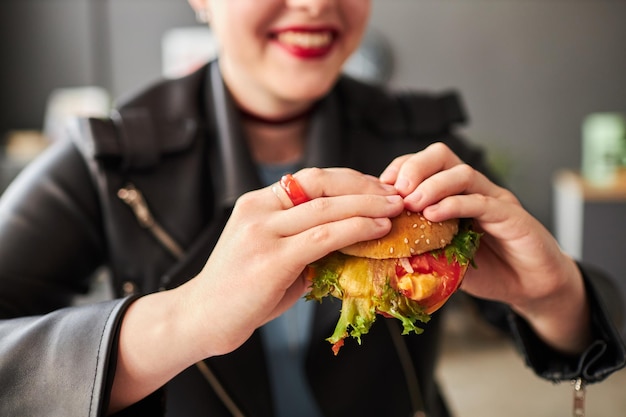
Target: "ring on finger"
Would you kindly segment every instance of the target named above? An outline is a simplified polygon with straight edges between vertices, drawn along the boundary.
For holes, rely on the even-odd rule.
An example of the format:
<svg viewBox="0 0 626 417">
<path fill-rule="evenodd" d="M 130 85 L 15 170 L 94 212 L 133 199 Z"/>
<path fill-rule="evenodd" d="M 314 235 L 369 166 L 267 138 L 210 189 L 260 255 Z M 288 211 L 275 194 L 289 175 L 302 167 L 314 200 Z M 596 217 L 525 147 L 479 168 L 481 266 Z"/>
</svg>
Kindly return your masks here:
<svg viewBox="0 0 626 417">
<path fill-rule="evenodd" d="M 280 183 L 275 183 L 271 188 L 272 191 L 276 196 L 280 202 L 281 203 L 282 209 L 288 209 L 294 207 L 294 205 L 289 196 L 286 192 L 280 185 Z"/>
<path fill-rule="evenodd" d="M 281 202 L 284 208 L 287 209 L 311 200 L 306 194 L 299 183 L 292 174 L 287 174 L 282 177 L 278 183 L 272 186 L 272 190 Z"/>
</svg>

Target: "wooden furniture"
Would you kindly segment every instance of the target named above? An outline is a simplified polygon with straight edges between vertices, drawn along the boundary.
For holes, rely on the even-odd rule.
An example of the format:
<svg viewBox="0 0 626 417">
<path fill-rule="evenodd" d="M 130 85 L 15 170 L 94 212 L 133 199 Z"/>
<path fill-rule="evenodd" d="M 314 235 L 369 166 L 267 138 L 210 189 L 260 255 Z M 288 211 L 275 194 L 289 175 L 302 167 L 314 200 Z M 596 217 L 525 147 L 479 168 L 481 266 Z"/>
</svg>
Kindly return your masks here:
<svg viewBox="0 0 626 417">
<path fill-rule="evenodd" d="M 555 235 L 563 250 L 576 259 L 599 267 L 611 275 L 621 288 L 613 301 L 620 307 L 626 320 L 626 168 L 622 169 L 614 182 L 605 186 L 597 186 L 589 183 L 577 172 L 566 170 L 558 172 L 553 177 Z M 620 318 L 619 327 L 626 339 L 626 321 Z"/>
</svg>

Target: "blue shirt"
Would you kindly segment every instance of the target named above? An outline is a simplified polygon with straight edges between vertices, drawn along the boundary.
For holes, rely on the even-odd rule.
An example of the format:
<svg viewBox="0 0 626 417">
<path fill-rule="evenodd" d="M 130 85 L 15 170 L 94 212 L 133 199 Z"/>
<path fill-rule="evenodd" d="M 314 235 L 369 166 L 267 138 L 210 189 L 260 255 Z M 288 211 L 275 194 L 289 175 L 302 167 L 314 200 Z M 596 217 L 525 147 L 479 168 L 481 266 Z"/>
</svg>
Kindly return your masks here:
<svg viewBox="0 0 626 417">
<path fill-rule="evenodd" d="M 276 410 L 276 416 L 281 417 L 322 417 L 306 378 L 304 366 L 306 351 L 310 338 L 310 331 L 313 317 L 314 303 L 300 299 L 291 309 L 261 328 L 262 340 L 264 344 Z M 283 174 L 297 171 L 300 167 L 299 163 L 286 165 L 260 165 L 258 169 L 260 177 L 265 185 L 270 185 L 278 181 Z"/>
</svg>

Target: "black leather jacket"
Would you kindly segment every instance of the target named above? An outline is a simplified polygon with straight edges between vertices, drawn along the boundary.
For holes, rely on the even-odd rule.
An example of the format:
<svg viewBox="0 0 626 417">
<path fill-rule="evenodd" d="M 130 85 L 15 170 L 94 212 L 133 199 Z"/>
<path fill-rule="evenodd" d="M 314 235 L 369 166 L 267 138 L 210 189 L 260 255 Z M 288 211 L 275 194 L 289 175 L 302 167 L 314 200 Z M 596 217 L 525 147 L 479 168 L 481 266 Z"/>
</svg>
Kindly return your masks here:
<svg viewBox="0 0 626 417">
<path fill-rule="evenodd" d="M 160 82 L 122 103 L 108 120 L 86 119 L 73 133 L 74 140 L 58 143 L 24 171 L 0 201 L 0 318 L 0 415 L 81 417 L 104 415 L 115 362 L 117 332 L 126 307 L 139 295 L 177 286 L 200 271 L 220 233 L 237 197 L 261 185 L 237 122 L 237 114 L 214 63 L 185 78 Z M 487 173 L 482 154 L 453 133 L 465 118 L 456 94 L 388 93 L 343 77 L 329 96 L 318 104 L 307 145 L 307 166 L 346 166 L 377 175 L 397 155 L 418 151 L 434 141 L 444 141 L 466 162 Z M 317 400 L 326 416 L 374 415 L 407 416 L 416 409 L 414 389 L 418 389 L 430 416 L 443 417 L 448 415 L 433 376 L 437 359 L 441 314 L 435 314 L 422 335 L 402 337 L 404 347 L 393 344 L 390 332 L 397 331 L 390 320 L 377 322 L 361 347 L 347 342 L 338 358 L 333 356 L 325 338 L 333 331 L 339 303 L 324 302 L 316 308 L 306 368 Z M 542 377 L 557 380 L 582 377 L 594 383 L 624 365 L 625 350 L 609 319 L 593 283 L 603 275 L 583 267 L 591 301 L 597 340 L 578 358 L 561 357 L 539 341 L 524 322 L 499 304 L 480 304 L 488 316 L 510 332 L 529 365 Z M 245 416 L 273 416 L 273 410 L 262 345 L 257 331 L 237 352 L 205 361 L 228 397 Z M 168 386 L 119 415 L 226 416 L 232 414 L 195 366 L 176 377 Z M 103 266 L 110 268 L 117 299 L 87 306 L 70 306 L 74 296 L 87 290 L 91 276 Z M 141 224 L 131 206 L 118 197 L 119 190 L 133 186 L 141 192 L 153 217 Z M 410 361 L 399 359 L 406 347 Z"/>
</svg>

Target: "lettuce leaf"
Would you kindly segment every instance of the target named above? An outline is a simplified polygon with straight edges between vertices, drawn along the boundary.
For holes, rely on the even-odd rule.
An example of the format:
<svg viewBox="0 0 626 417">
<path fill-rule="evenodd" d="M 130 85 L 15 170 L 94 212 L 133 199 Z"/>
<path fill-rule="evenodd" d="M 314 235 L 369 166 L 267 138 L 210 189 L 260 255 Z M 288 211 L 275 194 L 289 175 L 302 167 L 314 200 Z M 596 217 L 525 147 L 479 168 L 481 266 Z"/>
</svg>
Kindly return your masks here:
<svg viewBox="0 0 626 417">
<path fill-rule="evenodd" d="M 479 247 L 479 244 L 482 233 L 479 233 L 472 230 L 471 220 L 467 219 L 463 219 L 459 228 L 459 232 L 455 235 L 450 244 L 443 249 L 432 251 L 433 255 L 436 256 L 443 252 L 450 264 L 455 260 L 462 266 L 469 264 L 476 269 L 476 266 L 473 260 L 475 254 Z"/>
<path fill-rule="evenodd" d="M 403 334 L 414 332 L 420 334 L 423 330 L 416 325 L 416 321 L 427 322 L 430 318 L 417 303 L 403 296 L 389 285 L 389 277 L 391 273 L 395 273 L 396 260 L 379 260 L 354 257 L 335 252 L 309 266 L 313 277 L 309 293 L 306 295 L 306 299 L 320 301 L 326 296 L 331 295 L 342 300 L 342 307 L 339 319 L 332 335 L 326 340 L 333 344 L 333 350 L 336 355 L 343 344 L 344 339 L 350 336 L 355 339 L 361 345 L 361 336 L 368 333 L 378 314 L 399 319 L 403 325 Z"/>
</svg>

